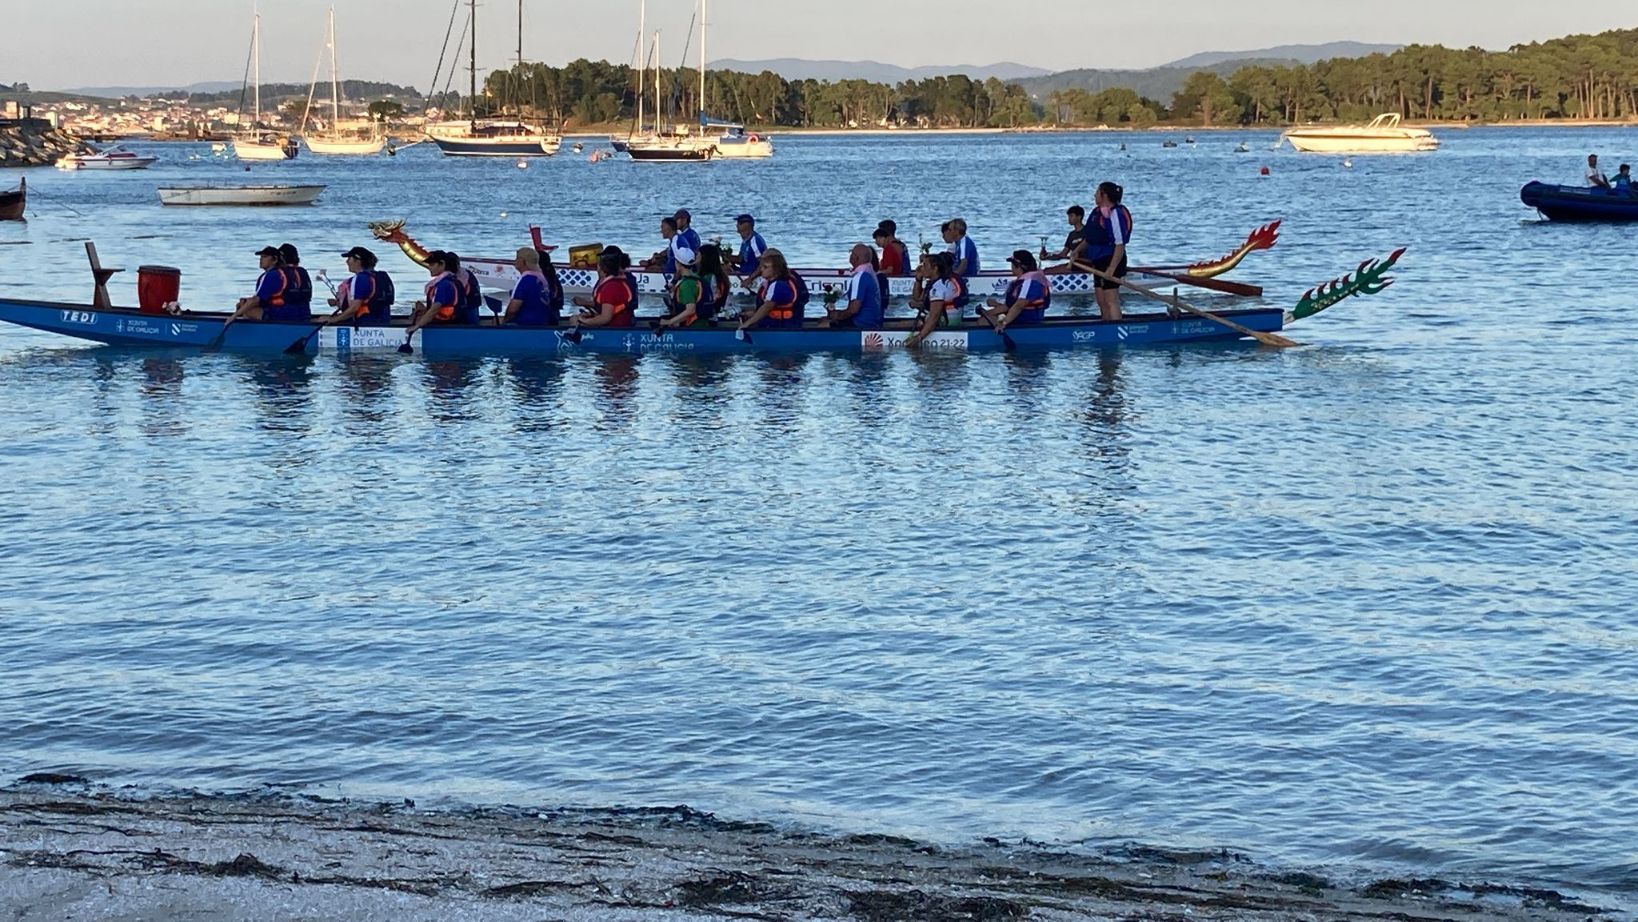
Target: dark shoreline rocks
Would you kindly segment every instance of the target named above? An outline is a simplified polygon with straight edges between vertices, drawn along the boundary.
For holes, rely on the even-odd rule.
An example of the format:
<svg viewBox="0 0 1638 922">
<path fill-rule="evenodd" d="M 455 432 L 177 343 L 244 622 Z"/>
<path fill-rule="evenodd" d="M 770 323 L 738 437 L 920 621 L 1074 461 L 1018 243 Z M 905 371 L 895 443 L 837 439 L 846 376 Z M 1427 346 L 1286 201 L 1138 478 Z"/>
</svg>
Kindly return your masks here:
<svg viewBox="0 0 1638 922">
<path fill-rule="evenodd" d="M 1382 880 L 1355 887 L 1312 874 L 1264 868 L 1233 852 L 1124 847 L 1092 855 L 1000 842 L 949 848 L 890 836 L 835 836 L 718 819 L 686 807 L 589 809 L 472 808 L 434 812 L 403 804 L 361 803 L 285 795 L 129 797 L 76 781 L 29 783 L 0 793 L 0 916 L 17 920 L 113 917 L 247 919 L 278 917 L 414 920 L 475 919 L 834 919 L 878 922 L 1035 919 L 1263 920 L 1524 920 L 1617 919 L 1621 915 L 1551 890 L 1422 879 Z"/>
<path fill-rule="evenodd" d="M 37 119 L 0 123 L 0 167 L 7 168 L 50 166 L 62 157 L 80 150 L 83 144 L 78 138 Z"/>
</svg>

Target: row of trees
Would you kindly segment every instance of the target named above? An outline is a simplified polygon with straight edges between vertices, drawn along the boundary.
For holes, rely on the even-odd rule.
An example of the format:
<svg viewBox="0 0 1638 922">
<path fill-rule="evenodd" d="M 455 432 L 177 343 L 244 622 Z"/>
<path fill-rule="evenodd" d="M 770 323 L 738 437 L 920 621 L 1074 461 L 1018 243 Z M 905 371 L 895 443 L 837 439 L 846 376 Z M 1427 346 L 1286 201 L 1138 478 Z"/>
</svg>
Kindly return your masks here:
<svg viewBox="0 0 1638 922">
<path fill-rule="evenodd" d="M 705 110 L 714 116 L 751 124 L 814 127 L 914 126 L 919 127 L 1009 127 L 1039 125 L 1140 127 L 1162 121 L 1210 125 L 1280 125 L 1332 119 L 1355 120 L 1394 110 L 1409 118 L 1496 121 L 1551 118 L 1617 119 L 1638 117 L 1638 30 L 1623 30 L 1517 46 L 1505 52 L 1412 45 L 1393 53 L 1291 66 L 1248 65 L 1225 78 L 1206 70 L 1193 74 L 1169 102 L 1146 98 L 1129 89 L 1062 89 L 1037 102 L 1016 84 L 952 75 L 890 85 L 861 80 L 786 80 L 774 73 L 708 72 Z M 578 60 L 560 68 L 531 63 L 489 75 L 485 89 L 490 107 L 517 107 L 582 125 L 614 123 L 635 118 L 638 74 L 629 66 Z M 698 110 L 697 71 L 684 68 L 661 73 L 661 96 L 668 119 L 691 121 Z M 645 81 L 645 110 L 653 113 L 652 72 Z"/>
</svg>

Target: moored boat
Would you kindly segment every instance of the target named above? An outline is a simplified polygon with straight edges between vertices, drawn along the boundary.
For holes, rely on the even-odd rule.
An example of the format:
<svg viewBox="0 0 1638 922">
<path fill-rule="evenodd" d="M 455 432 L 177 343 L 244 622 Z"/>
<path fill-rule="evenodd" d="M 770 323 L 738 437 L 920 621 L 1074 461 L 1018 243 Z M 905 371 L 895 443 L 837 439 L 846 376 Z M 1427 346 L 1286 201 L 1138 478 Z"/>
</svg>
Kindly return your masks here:
<svg viewBox="0 0 1638 922">
<path fill-rule="evenodd" d="M 261 123 L 259 66 L 260 60 L 260 19 L 257 13 L 253 18 L 253 33 L 251 47 L 251 74 L 246 76 L 253 81 L 252 98 L 253 105 L 250 126 L 242 129 L 232 142 L 232 149 L 238 159 L 248 161 L 279 161 L 293 159 L 299 154 L 299 146 L 294 138 L 284 137 L 267 130 Z M 242 127 L 244 114 L 242 108 L 238 115 Z"/>
<path fill-rule="evenodd" d="M 1359 154 L 1364 153 L 1390 153 L 1434 151 L 1440 143 L 1429 131 L 1419 128 L 1402 127 L 1399 113 L 1388 113 L 1378 116 L 1366 125 L 1305 128 L 1288 130 L 1281 138 L 1291 143 L 1294 149 L 1303 152 Z"/>
<path fill-rule="evenodd" d="M 469 56 L 469 119 L 463 122 L 447 122 L 428 126 L 427 135 L 445 156 L 527 158 L 556 155 L 561 148 L 562 136 L 539 125 L 526 123 L 522 118 L 478 118 L 477 67 L 476 37 L 477 31 L 476 0 L 469 0 L 469 19 L 467 33 Z M 522 68 L 523 9 L 519 0 L 518 19 L 518 66 Z"/>
<path fill-rule="evenodd" d="M 1560 222 L 1638 222 L 1638 196 L 1595 187 L 1554 185 L 1533 181 L 1523 187 L 1520 194 L 1521 200 L 1525 205 L 1536 209 L 1549 220 Z"/>
<path fill-rule="evenodd" d="M 335 14 L 333 5 L 329 10 L 327 48 L 330 53 L 332 92 L 331 118 L 326 131 L 315 134 L 304 134 L 303 141 L 314 154 L 329 156 L 372 156 L 378 154 L 385 148 L 387 139 L 381 131 L 381 125 L 371 120 L 368 137 L 345 133 L 341 127 L 338 54 L 336 49 Z M 317 87 L 316 80 L 310 92 L 307 110 L 302 121 L 304 132 L 312 107 L 312 99 Z"/>
<path fill-rule="evenodd" d="M 20 178 L 18 189 L 12 190 L 0 191 L 0 220 L 23 220 L 26 203 L 26 179 Z"/>
<path fill-rule="evenodd" d="M 139 155 L 117 145 L 103 151 L 69 154 L 59 159 L 56 163 L 58 169 L 73 171 L 82 170 L 132 170 L 145 169 L 157 161 L 159 157 Z"/>
<path fill-rule="evenodd" d="M 158 194 L 163 205 L 178 206 L 266 206 L 311 205 L 326 187 L 321 184 L 308 185 L 183 186 L 158 188 Z"/>
</svg>

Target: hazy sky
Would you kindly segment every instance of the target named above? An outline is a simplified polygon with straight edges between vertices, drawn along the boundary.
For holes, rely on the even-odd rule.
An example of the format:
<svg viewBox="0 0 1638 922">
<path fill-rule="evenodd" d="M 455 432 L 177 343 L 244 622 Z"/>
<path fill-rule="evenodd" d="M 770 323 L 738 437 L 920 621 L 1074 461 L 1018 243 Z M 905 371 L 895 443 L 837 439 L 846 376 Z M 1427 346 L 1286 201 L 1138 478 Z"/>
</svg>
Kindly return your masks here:
<svg viewBox="0 0 1638 922">
<path fill-rule="evenodd" d="M 1162 0 L 1158 2 L 991 0 L 710 0 L 710 57 L 872 59 L 907 66 L 1014 61 L 1050 68 L 1152 66 L 1199 52 L 1345 40 L 1499 48 L 1570 34 L 1638 25 L 1638 9 L 1631 3 L 1542 4 L 1485 0 L 1375 0 L 1365 4 L 1340 0 Z M 243 74 L 253 4 L 245 0 L 0 0 L 0 31 L 7 35 L 0 61 L 0 83 L 27 81 L 36 89 L 97 85 L 183 85 L 204 80 L 237 80 Z M 335 0 L 344 75 L 427 87 L 437 58 L 453 0 Z M 577 57 L 629 61 L 634 47 L 638 0 L 525 0 L 525 56 L 560 64 Z M 312 73 L 330 0 L 262 0 L 264 81 L 306 82 Z M 505 66 L 515 52 L 516 0 L 479 0 L 479 68 Z M 677 63 L 695 0 L 648 0 L 649 29 L 661 28 L 666 61 Z"/>
</svg>

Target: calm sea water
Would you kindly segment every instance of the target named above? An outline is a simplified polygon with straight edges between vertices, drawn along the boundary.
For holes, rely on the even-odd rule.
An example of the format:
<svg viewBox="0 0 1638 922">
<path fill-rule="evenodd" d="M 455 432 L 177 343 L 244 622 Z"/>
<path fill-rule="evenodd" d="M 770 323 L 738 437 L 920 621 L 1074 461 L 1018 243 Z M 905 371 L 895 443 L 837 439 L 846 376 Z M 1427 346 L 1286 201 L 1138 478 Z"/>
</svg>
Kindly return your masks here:
<svg viewBox="0 0 1638 922">
<path fill-rule="evenodd" d="M 734 816 L 962 840 L 981 835 L 1235 846 L 1265 859 L 1638 890 L 1638 518 L 1633 229 L 1542 225 L 1516 199 L 1528 178 L 1574 181 L 1589 150 L 1613 164 L 1638 156 L 1638 130 L 1448 131 L 1437 155 L 1354 160 L 1270 152 L 1271 135 L 1210 134 L 1168 151 L 1157 134 L 783 139 L 773 162 L 691 166 L 443 160 L 425 146 L 367 163 L 302 159 L 245 174 L 201 147 L 162 146 L 163 165 L 133 175 L 29 173 L 37 217 L 0 228 L 0 290 L 60 299 L 89 297 L 81 239 L 96 238 L 106 264 L 180 266 L 187 306 L 219 307 L 249 289 L 259 246 L 291 241 L 333 272 L 370 219 L 404 216 L 427 244 L 503 256 L 538 222 L 553 241 L 655 246 L 658 216 L 688 204 L 708 237 L 747 209 L 798 262 L 836 262 L 884 216 L 931 239 L 943 217 L 966 216 L 988 262 L 1062 232 L 1061 209 L 1109 177 L 1126 185 L 1142 263 L 1219 256 L 1256 225 L 1283 216 L 1283 241 L 1237 274 L 1266 285 L 1273 305 L 1394 246 L 1411 247 L 1387 294 L 1344 304 L 1291 332 L 1310 347 L 1281 353 L 1241 346 L 1039 356 L 479 361 L 280 359 L 111 351 L 16 329 L 0 330 L 0 600 L 0 777 L 56 768 L 121 783 L 231 790 L 272 782 L 324 793 L 538 803 L 685 803 Z M 271 211 L 161 209 L 159 180 L 326 181 L 319 207 Z M 411 264 L 392 251 L 383 265 L 412 280 Z M 133 301 L 132 271 L 115 282 L 118 301 Z"/>
</svg>

